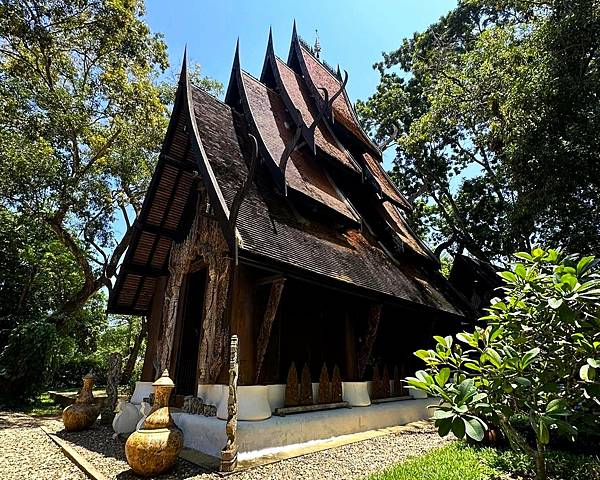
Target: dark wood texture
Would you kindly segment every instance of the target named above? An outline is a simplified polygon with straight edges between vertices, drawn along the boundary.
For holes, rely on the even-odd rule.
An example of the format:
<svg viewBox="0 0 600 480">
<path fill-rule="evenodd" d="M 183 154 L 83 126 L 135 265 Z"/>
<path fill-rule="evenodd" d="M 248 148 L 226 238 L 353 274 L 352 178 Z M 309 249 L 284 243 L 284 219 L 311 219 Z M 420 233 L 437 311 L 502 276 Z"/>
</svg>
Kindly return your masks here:
<svg viewBox="0 0 600 480">
<path fill-rule="evenodd" d="M 320 404 L 326 404 L 332 402 L 331 393 L 331 387 L 329 379 L 329 376 L 326 364 L 324 363 L 322 367 L 319 379 L 318 402 Z"/>
<path fill-rule="evenodd" d="M 270 339 L 272 327 L 278 308 L 285 282 L 285 278 L 280 278 L 273 281 L 271 288 L 267 305 L 260 328 L 259 334 L 256 344 L 256 368 L 255 383 L 258 383 L 260 377 L 264 359 Z"/>
<path fill-rule="evenodd" d="M 382 381 L 382 397 L 380 398 L 389 398 L 391 395 L 390 380 L 389 371 L 387 365 L 385 365 L 383 370 Z"/>
<path fill-rule="evenodd" d="M 376 339 L 378 329 L 382 311 L 382 305 L 372 305 L 369 311 L 366 331 L 358 358 L 358 371 L 359 379 L 363 379 L 366 372 L 367 365 L 372 352 L 372 349 Z"/>
<path fill-rule="evenodd" d="M 292 363 L 289 369 L 287 378 L 284 403 L 285 407 L 294 407 L 300 405 L 299 396 L 299 388 L 296 365 Z"/>
<path fill-rule="evenodd" d="M 161 372 L 155 371 L 155 365 L 157 358 L 157 344 L 160 331 L 162 314 L 162 305 L 167 277 L 160 277 L 157 281 L 152 301 L 152 308 L 148 318 L 148 332 L 147 343 L 141 375 L 140 381 L 153 381 L 157 379 Z"/>
<path fill-rule="evenodd" d="M 312 405 L 313 403 L 312 385 L 309 367 L 306 363 L 302 370 L 301 376 L 300 389 L 300 405 Z"/>
<path fill-rule="evenodd" d="M 338 403 L 342 401 L 342 381 L 339 368 L 336 364 L 333 370 L 331 386 L 331 402 Z"/>
<path fill-rule="evenodd" d="M 279 408 L 275 409 L 274 414 L 278 416 L 285 416 L 291 414 L 311 412 L 318 411 L 329 410 L 341 408 L 349 408 L 348 402 L 338 402 L 334 403 L 320 404 L 309 405 L 305 405 L 293 407 L 287 407 Z"/>
</svg>

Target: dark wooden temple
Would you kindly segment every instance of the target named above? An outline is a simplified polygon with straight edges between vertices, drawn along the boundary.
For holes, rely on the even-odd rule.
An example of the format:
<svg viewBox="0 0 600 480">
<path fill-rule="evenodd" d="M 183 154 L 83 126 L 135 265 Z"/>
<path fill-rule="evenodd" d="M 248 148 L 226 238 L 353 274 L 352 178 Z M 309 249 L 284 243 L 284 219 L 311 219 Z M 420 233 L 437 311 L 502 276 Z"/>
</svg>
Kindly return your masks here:
<svg viewBox="0 0 600 480">
<path fill-rule="evenodd" d="M 184 61 L 173 112 L 160 157 L 109 302 L 109 312 L 148 316 L 149 335 L 142 380 L 151 380 L 167 366 L 181 394 L 195 393 L 197 384 L 226 383 L 229 335 L 240 336 L 240 385 L 284 383 L 292 361 L 300 368 L 307 364 L 313 382 L 318 381 L 324 363 L 331 370 L 336 364 L 344 381 L 371 379 L 374 367 L 410 371 L 415 368 L 412 352 L 428 344 L 431 335 L 454 331 L 466 315 L 460 297 L 439 272 L 439 261 L 415 234 L 405 219 L 412 207 L 382 169 L 382 153 L 363 131 L 344 88 L 348 76 L 332 70 L 293 31 L 287 62 L 276 56 L 270 35 L 260 80 L 241 69 L 238 46 L 224 103 L 189 82 Z"/>
</svg>

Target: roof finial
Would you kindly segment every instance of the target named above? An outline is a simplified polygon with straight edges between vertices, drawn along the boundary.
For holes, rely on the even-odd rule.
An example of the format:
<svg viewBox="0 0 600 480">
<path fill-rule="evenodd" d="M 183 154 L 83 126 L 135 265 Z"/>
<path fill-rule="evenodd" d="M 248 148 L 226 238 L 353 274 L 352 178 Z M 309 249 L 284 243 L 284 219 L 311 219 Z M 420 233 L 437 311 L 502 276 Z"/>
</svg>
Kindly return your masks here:
<svg viewBox="0 0 600 480">
<path fill-rule="evenodd" d="M 319 30 L 315 29 L 316 38 L 315 40 L 314 49 L 315 57 L 318 59 L 320 59 L 320 55 L 321 49 L 319 38 L 318 31 Z"/>
</svg>

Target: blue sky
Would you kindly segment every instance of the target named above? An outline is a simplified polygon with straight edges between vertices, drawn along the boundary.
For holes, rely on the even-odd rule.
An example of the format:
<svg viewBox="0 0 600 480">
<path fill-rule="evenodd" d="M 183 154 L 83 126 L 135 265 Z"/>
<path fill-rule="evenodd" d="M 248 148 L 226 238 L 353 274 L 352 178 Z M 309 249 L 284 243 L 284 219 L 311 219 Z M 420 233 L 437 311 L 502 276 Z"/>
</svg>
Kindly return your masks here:
<svg viewBox="0 0 600 480">
<path fill-rule="evenodd" d="M 348 92 L 352 100 L 365 99 L 373 92 L 378 82 L 378 74 L 370 67 L 381 58 L 381 52 L 396 49 L 404 38 L 424 29 L 456 5 L 456 0 L 383 0 L 379 1 L 305 0 L 291 2 L 262 0 L 254 1 L 218 0 L 214 1 L 174 0 L 147 0 L 147 20 L 153 32 L 163 32 L 168 47 L 171 67 L 178 72 L 184 47 L 187 42 L 190 59 L 202 65 L 203 73 L 219 80 L 227 86 L 236 40 L 240 38 L 242 68 L 259 77 L 265 52 L 269 28 L 273 28 L 275 52 L 286 61 L 293 21 L 296 20 L 299 34 L 312 44 L 318 29 L 324 59 L 334 66 L 338 64 L 349 73 Z"/>
</svg>

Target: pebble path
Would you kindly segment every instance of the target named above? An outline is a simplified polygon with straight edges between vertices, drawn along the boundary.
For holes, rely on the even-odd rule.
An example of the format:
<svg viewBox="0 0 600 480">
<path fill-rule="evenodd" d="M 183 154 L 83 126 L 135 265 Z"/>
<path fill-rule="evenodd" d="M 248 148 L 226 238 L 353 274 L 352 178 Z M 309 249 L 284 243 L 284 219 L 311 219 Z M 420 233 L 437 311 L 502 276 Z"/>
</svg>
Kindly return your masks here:
<svg viewBox="0 0 600 480">
<path fill-rule="evenodd" d="M 416 455 L 420 455 L 433 448 L 440 446 L 448 440 L 440 438 L 431 426 L 412 428 L 397 434 L 391 434 L 293 458 L 239 472 L 225 477 L 231 480 L 287 480 L 292 479 L 357 480 Z M 22 414 L 0 412 L 0 449 L 7 454 L 4 462 L 0 462 L 0 478 L 8 480 L 32 478 L 57 479 L 76 479 L 85 478 L 79 470 L 43 432 L 34 419 Z M 71 433 L 65 432 L 59 419 L 39 419 L 40 423 L 63 439 L 100 472 L 110 479 L 126 480 L 137 478 L 128 467 L 124 455 L 124 439 L 112 438 L 112 429 L 108 426 L 96 425 L 88 431 Z M 174 470 L 157 478 L 168 479 L 218 480 L 224 476 L 206 471 L 199 467 L 180 458 Z"/>
</svg>

